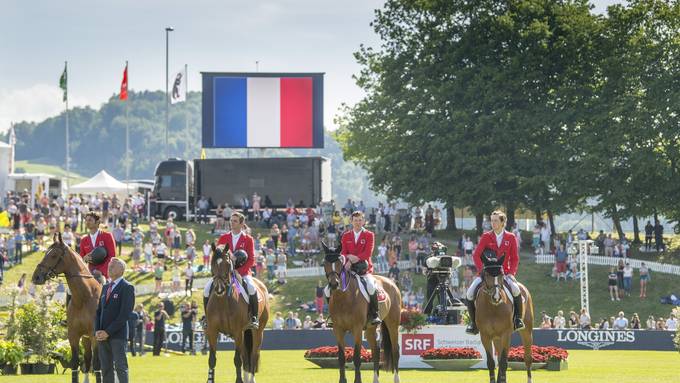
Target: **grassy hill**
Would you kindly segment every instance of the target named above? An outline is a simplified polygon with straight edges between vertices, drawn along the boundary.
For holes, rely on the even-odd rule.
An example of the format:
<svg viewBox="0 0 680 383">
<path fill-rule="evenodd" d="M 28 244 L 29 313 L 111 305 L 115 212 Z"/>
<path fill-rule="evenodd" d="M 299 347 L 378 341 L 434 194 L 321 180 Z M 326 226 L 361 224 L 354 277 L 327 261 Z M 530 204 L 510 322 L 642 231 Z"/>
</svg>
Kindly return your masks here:
<svg viewBox="0 0 680 383">
<path fill-rule="evenodd" d="M 20 173 L 45 173 L 63 177 L 67 176 L 66 170 L 58 166 L 30 162 L 28 161 L 16 161 L 15 172 Z M 80 183 L 86 181 L 88 178 L 73 172 L 71 172 L 71 183 L 72 185 Z"/>
</svg>

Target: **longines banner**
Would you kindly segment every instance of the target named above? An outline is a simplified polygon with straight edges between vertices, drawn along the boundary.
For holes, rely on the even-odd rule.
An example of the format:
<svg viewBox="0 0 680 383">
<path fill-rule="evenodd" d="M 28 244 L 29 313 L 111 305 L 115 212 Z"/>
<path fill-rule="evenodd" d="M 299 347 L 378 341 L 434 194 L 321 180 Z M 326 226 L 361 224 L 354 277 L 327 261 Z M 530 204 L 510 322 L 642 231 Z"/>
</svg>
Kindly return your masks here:
<svg viewBox="0 0 680 383">
<path fill-rule="evenodd" d="M 556 329 L 544 330 L 536 329 L 533 334 L 535 344 L 543 346 L 557 346 L 568 349 L 676 351 L 673 343 L 674 331 L 657 331 L 635 330 L 622 331 L 614 330 L 576 330 L 572 329 L 554 330 Z M 420 368 L 419 353 L 431 347 L 469 347 L 482 348 L 478 337 L 465 334 L 463 326 L 427 326 L 415 334 L 400 333 L 400 353 Z M 263 350 L 305 350 L 310 348 L 337 344 L 331 330 L 267 330 L 264 335 Z M 182 340 L 182 331 L 168 330 L 166 334 L 167 349 L 180 351 Z M 218 345 L 218 350 L 233 350 L 233 340 L 221 335 Z M 204 343 L 203 332 L 196 331 L 194 337 L 196 350 L 200 350 Z M 149 331 L 146 335 L 146 344 L 153 345 L 153 333 Z M 521 345 L 519 337 L 515 332 L 512 339 L 512 345 Z M 352 341 L 348 335 L 346 341 L 348 345 L 353 345 Z"/>
<path fill-rule="evenodd" d="M 674 332 L 670 331 L 626 330 L 598 330 L 552 329 L 550 330 L 534 330 L 534 343 L 540 345 L 558 346 L 567 349 L 617 350 L 642 350 L 665 351 L 676 351 L 673 341 Z M 519 345 L 521 342 L 518 335 L 514 334 L 512 340 L 512 345 Z"/>
</svg>

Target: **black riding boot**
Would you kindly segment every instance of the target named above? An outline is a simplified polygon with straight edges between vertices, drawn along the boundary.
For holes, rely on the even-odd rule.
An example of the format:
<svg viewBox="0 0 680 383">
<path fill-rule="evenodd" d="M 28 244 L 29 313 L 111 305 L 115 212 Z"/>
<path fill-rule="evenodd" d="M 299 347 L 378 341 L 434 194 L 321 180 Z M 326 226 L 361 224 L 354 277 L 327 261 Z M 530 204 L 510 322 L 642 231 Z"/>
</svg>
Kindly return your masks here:
<svg viewBox="0 0 680 383">
<path fill-rule="evenodd" d="M 466 333 L 470 334 L 475 335 L 479 333 L 479 331 L 476 325 L 476 318 L 475 311 L 476 309 L 474 301 L 466 300 L 468 311 L 469 321 L 468 325 L 466 329 Z"/>
<path fill-rule="evenodd" d="M 368 323 L 371 325 L 379 325 L 381 322 L 379 315 L 377 292 L 373 294 L 369 295 L 370 300 L 368 310 Z"/>
<path fill-rule="evenodd" d="M 522 319 L 523 313 L 523 305 L 522 298 L 521 294 L 516 297 L 513 297 L 514 311 L 513 317 L 514 329 L 516 331 L 523 329 L 525 327 L 524 323 Z"/>
<path fill-rule="evenodd" d="M 257 293 L 249 295 L 249 304 L 250 322 L 246 329 L 256 330 L 259 329 L 258 310 L 259 306 Z"/>
</svg>

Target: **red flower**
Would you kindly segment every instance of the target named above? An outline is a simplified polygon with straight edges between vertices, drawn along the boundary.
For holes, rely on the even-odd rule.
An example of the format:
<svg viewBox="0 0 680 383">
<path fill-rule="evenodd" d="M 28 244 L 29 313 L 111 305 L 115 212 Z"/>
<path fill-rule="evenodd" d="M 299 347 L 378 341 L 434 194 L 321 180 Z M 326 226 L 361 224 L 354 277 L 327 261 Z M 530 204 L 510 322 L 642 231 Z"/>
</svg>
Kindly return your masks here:
<svg viewBox="0 0 680 383">
<path fill-rule="evenodd" d="M 568 357 L 568 352 L 564 349 L 552 346 L 546 347 L 532 345 L 531 354 L 533 361 L 539 363 L 545 362 L 548 360 L 566 360 Z M 524 348 L 521 346 L 511 348 L 508 353 L 508 361 L 524 361 Z"/>
<path fill-rule="evenodd" d="M 306 351 L 304 355 L 305 358 L 317 357 L 332 358 L 337 358 L 338 354 L 338 346 L 323 346 L 321 347 L 314 348 Z M 362 362 L 372 362 L 372 352 L 362 347 L 360 351 L 361 359 Z M 351 347 L 346 347 L 344 351 L 346 361 L 351 362 L 354 356 L 354 349 Z"/>
<path fill-rule="evenodd" d="M 422 359 L 480 359 L 481 355 L 476 349 L 469 347 L 465 347 L 463 348 L 432 348 L 425 351 L 420 355 Z"/>
</svg>

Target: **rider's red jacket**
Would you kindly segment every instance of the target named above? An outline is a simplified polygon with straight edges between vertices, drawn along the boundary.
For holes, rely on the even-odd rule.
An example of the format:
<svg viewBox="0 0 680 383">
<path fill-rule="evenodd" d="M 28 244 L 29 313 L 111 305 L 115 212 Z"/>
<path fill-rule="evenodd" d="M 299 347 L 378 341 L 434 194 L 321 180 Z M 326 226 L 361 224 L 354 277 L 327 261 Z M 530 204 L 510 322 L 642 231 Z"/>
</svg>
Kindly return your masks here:
<svg viewBox="0 0 680 383">
<path fill-rule="evenodd" d="M 505 255 L 505 258 L 503 266 L 504 273 L 507 275 L 515 275 L 518 270 L 519 261 L 517 241 L 515 235 L 507 231 L 503 231 L 503 235 L 499 248 L 496 235 L 493 230 L 482 234 L 480 241 L 473 253 L 473 259 L 478 272 L 481 273 L 483 267 L 483 263 L 481 259 L 481 255 L 484 250 L 488 248 L 494 250 L 499 258 Z"/>
<path fill-rule="evenodd" d="M 374 247 L 374 233 L 363 228 L 356 241 L 355 240 L 355 235 L 352 229 L 343 234 L 341 239 L 342 247 L 341 254 L 346 256 L 350 254 L 357 256 L 360 260 L 364 260 L 368 262 L 368 273 L 373 273 L 373 267 L 371 259 Z"/>
</svg>

